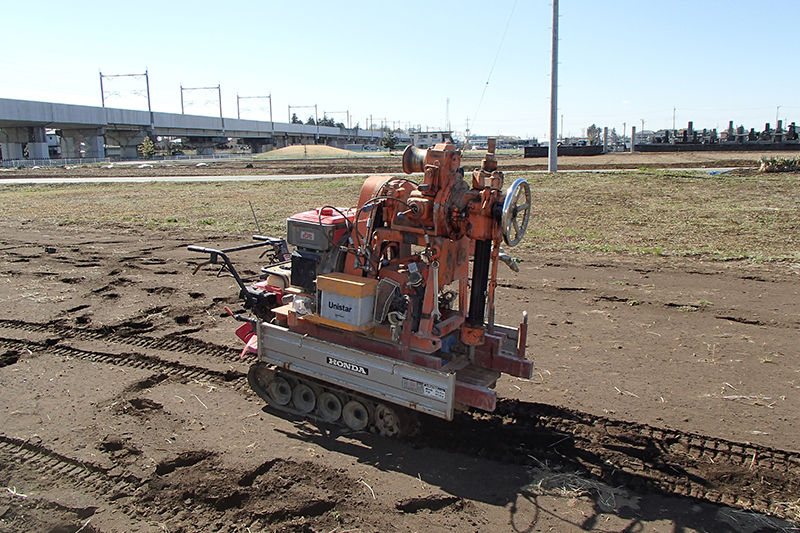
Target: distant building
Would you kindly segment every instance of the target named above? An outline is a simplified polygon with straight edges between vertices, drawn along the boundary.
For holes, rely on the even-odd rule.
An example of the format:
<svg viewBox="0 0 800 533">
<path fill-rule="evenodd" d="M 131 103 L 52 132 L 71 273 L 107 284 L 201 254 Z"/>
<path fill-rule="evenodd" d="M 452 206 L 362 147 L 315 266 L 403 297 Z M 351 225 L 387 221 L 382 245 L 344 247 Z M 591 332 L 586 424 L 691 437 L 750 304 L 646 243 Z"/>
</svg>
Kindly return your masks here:
<svg viewBox="0 0 800 533">
<path fill-rule="evenodd" d="M 437 144 L 442 143 L 448 140 L 452 142 L 453 140 L 451 131 L 429 131 L 425 132 L 412 132 L 411 135 L 413 145 L 421 149 L 431 148 Z"/>
<path fill-rule="evenodd" d="M 497 149 L 510 149 L 521 148 L 527 146 L 538 146 L 539 142 L 536 138 L 530 139 L 524 139 L 514 136 L 491 136 L 497 140 Z M 486 150 L 488 146 L 488 140 L 490 136 L 484 136 L 472 135 L 469 139 L 469 146 L 465 149 L 480 150 Z"/>
</svg>

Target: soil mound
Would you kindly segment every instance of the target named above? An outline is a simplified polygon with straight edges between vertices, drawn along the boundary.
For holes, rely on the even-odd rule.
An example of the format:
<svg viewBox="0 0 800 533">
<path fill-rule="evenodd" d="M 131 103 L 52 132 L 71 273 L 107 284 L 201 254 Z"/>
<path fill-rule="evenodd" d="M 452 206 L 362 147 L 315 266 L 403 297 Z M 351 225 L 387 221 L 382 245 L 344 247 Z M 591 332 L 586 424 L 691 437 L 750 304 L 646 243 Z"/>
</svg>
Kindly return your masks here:
<svg viewBox="0 0 800 533">
<path fill-rule="evenodd" d="M 293 145 L 271 151 L 263 157 L 270 158 L 289 158 L 312 157 L 343 157 L 352 156 L 354 153 L 350 151 L 323 145 Z"/>
</svg>

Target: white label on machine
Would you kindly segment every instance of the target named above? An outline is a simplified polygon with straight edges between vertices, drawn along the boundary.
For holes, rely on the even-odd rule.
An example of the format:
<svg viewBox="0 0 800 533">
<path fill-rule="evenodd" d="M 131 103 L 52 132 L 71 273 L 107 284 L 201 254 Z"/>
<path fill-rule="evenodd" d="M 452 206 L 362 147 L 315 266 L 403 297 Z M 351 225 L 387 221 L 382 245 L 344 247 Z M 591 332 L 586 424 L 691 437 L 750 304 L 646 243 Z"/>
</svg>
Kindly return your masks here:
<svg viewBox="0 0 800 533">
<path fill-rule="evenodd" d="M 364 375 L 369 375 L 369 369 L 363 366 L 334 358 L 329 356 L 327 359 L 327 364 L 330 365 Z"/>
<path fill-rule="evenodd" d="M 402 387 L 405 389 L 418 394 L 422 394 L 442 401 L 446 401 L 446 392 L 444 388 L 431 384 L 414 380 L 407 378 L 402 378 Z"/>
<path fill-rule="evenodd" d="M 309 241 L 313 241 L 315 240 L 315 236 L 314 232 L 302 230 L 300 232 L 300 239 Z"/>
<path fill-rule="evenodd" d="M 352 326 L 362 326 L 372 320 L 374 300 L 374 294 L 360 298 L 355 298 L 329 292 L 322 292 L 320 315 L 324 318 L 348 324 Z"/>
</svg>

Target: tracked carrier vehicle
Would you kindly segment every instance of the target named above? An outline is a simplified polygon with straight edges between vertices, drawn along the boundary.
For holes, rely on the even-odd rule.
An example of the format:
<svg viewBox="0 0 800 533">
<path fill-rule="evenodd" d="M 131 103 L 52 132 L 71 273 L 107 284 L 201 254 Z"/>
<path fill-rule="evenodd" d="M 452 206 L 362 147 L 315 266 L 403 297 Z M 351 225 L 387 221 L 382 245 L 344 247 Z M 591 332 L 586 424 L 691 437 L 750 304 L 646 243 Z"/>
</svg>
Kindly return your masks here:
<svg viewBox="0 0 800 533">
<path fill-rule="evenodd" d="M 236 332 L 246 345 L 242 352 L 255 354 L 258 360 L 250 369 L 248 379 L 253 390 L 276 410 L 347 425 L 354 430 L 372 429 L 386 436 L 402 435 L 412 429 L 417 411 L 450 420 L 455 410 L 472 408 L 493 411 L 496 403 L 495 385 L 501 374 L 530 378 L 533 364 L 526 356 L 527 313 L 517 328 L 494 323 L 495 295 L 499 263 L 517 266 L 500 248 L 518 245 L 526 230 L 532 205 L 528 182 L 519 178 L 507 187 L 496 163 L 493 141 L 480 167 L 465 179 L 460 152 L 448 141 L 425 151 L 409 146 L 403 154 L 403 170 L 415 179 L 374 175 L 365 181 L 356 207 L 325 206 L 296 214 L 287 220 L 287 239 L 256 236 L 253 244 L 222 250 L 191 245 L 190 250 L 205 253 L 236 279 L 248 316 L 234 315 L 244 322 Z M 255 279 L 242 279 L 231 262 L 230 253 L 265 246 L 269 262 Z"/>
</svg>

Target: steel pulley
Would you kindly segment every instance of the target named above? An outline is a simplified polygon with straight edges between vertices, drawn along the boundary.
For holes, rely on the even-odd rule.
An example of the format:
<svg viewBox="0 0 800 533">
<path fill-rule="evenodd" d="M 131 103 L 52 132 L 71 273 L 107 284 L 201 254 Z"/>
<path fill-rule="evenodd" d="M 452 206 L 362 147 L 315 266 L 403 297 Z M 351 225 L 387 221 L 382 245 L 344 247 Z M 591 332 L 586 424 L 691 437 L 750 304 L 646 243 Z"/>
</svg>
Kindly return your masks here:
<svg viewBox="0 0 800 533">
<path fill-rule="evenodd" d="M 525 179 L 519 178 L 513 182 L 508 189 L 503 203 L 501 223 L 503 232 L 504 241 L 509 246 L 515 246 L 521 241 L 525 234 L 530 217 L 531 205 L 531 193 L 529 184 Z"/>
</svg>

